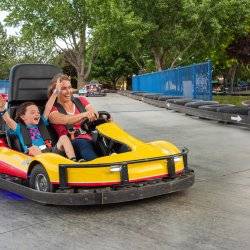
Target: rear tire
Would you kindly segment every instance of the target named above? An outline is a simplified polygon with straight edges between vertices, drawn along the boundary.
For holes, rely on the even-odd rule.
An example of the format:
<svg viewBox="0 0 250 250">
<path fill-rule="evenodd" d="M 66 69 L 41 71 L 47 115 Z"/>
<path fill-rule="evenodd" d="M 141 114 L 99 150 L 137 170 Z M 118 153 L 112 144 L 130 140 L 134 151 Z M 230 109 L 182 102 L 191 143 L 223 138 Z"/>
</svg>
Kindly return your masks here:
<svg viewBox="0 0 250 250">
<path fill-rule="evenodd" d="M 45 192 L 52 192 L 53 190 L 53 188 L 48 175 L 46 171 L 42 165 L 39 164 L 35 166 L 34 167 L 31 172 L 29 179 L 29 186 L 34 189 L 38 191 Z"/>
</svg>

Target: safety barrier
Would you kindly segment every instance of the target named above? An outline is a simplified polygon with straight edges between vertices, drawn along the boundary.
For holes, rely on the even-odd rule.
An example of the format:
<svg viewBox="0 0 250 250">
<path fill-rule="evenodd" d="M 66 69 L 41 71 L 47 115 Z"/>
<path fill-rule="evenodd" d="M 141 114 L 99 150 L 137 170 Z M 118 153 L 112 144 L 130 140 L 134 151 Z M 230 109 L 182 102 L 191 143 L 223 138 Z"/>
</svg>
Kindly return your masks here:
<svg viewBox="0 0 250 250">
<path fill-rule="evenodd" d="M 131 92 L 127 91 L 118 93 L 129 97 L 155 106 L 164 108 L 178 112 L 183 113 L 187 115 L 194 116 L 201 118 L 213 120 L 221 122 L 235 124 L 250 127 L 250 106 L 244 106 L 240 107 L 230 104 L 220 104 L 214 101 L 194 100 L 190 98 L 179 97 L 167 96 L 157 94 L 138 92 Z"/>
<path fill-rule="evenodd" d="M 0 80 L 0 93 L 8 94 L 9 85 L 9 81 L 7 80 Z"/>
<path fill-rule="evenodd" d="M 190 66 L 174 68 L 175 69 L 168 69 L 163 71 L 150 73 L 146 74 L 133 76 L 132 81 L 132 91 L 151 93 L 164 95 L 171 96 L 183 96 L 187 98 L 209 100 L 213 99 L 212 98 L 211 69 L 212 67 L 210 61 L 203 63 L 190 65 Z"/>
</svg>

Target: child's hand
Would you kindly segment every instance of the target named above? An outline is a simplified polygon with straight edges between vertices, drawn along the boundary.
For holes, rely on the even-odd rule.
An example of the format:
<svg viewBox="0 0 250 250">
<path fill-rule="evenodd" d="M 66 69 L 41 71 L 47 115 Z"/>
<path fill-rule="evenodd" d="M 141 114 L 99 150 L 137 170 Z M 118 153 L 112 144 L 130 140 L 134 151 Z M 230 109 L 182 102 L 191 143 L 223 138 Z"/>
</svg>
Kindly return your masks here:
<svg viewBox="0 0 250 250">
<path fill-rule="evenodd" d="M 31 146 L 28 151 L 28 155 L 33 156 L 35 156 L 42 153 L 40 149 L 36 146 Z"/>
<path fill-rule="evenodd" d="M 5 108 L 6 101 L 0 93 L 0 111 L 3 111 Z"/>
</svg>

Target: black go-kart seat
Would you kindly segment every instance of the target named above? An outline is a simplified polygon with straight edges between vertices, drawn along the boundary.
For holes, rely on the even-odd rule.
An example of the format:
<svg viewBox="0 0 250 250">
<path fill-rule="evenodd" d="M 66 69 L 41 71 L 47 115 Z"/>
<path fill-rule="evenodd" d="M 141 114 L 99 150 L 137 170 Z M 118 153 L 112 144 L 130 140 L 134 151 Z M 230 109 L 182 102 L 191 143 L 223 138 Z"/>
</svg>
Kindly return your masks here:
<svg viewBox="0 0 250 250">
<path fill-rule="evenodd" d="M 52 78 L 57 74 L 63 71 L 57 67 L 53 65 L 45 64 L 19 64 L 12 67 L 10 73 L 9 80 L 10 84 L 8 98 L 8 109 L 11 117 L 14 118 L 15 116 L 16 110 L 20 105 L 22 103 L 28 101 L 34 102 L 37 106 L 41 108 L 41 113 L 47 101 L 47 90 Z M 20 144 L 15 136 L 9 135 L 7 132 L 7 140 L 10 147 L 22 152 Z M 57 138 L 56 134 L 53 129 L 49 127 L 49 131 L 51 135 L 53 143 Z"/>
</svg>

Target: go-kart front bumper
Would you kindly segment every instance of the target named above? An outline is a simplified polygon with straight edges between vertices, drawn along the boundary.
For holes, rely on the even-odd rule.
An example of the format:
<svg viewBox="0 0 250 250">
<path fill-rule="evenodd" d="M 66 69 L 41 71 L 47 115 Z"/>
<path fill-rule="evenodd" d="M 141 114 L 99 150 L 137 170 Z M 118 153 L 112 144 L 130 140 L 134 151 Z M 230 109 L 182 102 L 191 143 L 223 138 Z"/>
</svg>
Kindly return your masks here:
<svg viewBox="0 0 250 250">
<path fill-rule="evenodd" d="M 43 204 L 62 205 L 93 205 L 108 204 L 132 201 L 158 196 L 179 191 L 184 190 L 188 188 L 193 185 L 195 177 L 193 170 L 185 170 L 185 172 L 177 177 L 173 178 L 169 178 L 164 180 L 156 180 L 146 183 L 139 183 L 136 185 L 127 185 L 120 187 L 116 189 L 107 188 L 91 189 L 85 189 L 80 192 L 76 193 L 71 192 L 70 188 L 68 193 L 66 188 L 64 193 L 41 192 L 3 178 L 0 178 L 0 188 L 19 195 L 26 198 Z"/>
<path fill-rule="evenodd" d="M 11 180 L 11 176 L 6 178 L 0 175 L 0 188 L 17 194 L 34 201 L 45 204 L 62 205 L 88 205 L 107 204 L 125 202 L 144 199 L 157 196 L 184 190 L 193 185 L 195 177 L 193 170 L 188 168 L 187 159 L 188 150 L 185 148 L 180 153 L 166 156 L 156 157 L 137 160 L 132 160 L 123 162 L 96 164 L 59 164 L 59 189 L 55 192 L 42 192 L 35 190 Z M 68 169 L 75 168 L 95 168 L 109 166 L 114 165 L 119 168 L 120 174 L 120 184 L 109 187 L 96 187 L 92 188 L 88 187 L 75 189 L 68 186 Z M 128 164 L 133 164 L 154 161 L 156 160 L 166 160 L 167 176 L 164 178 L 154 179 L 138 182 L 131 182 L 129 179 L 128 168 Z M 175 163 L 175 157 L 183 157 L 184 167 L 183 172 L 179 174 L 176 174 Z"/>
</svg>

